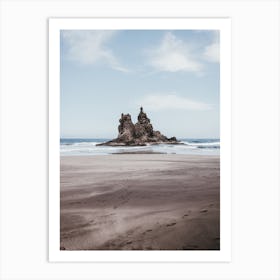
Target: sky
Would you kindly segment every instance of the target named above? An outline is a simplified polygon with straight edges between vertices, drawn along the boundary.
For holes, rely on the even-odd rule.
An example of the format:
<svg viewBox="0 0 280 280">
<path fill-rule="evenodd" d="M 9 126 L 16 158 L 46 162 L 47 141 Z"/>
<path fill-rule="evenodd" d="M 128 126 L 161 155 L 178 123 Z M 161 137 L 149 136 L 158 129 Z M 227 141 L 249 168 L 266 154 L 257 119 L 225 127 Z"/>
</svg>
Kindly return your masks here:
<svg viewBox="0 0 280 280">
<path fill-rule="evenodd" d="M 168 137 L 187 138 L 219 138 L 220 106 L 219 102 L 220 90 L 219 31 L 209 30 L 61 30 L 60 37 L 60 47 L 61 115 L 61 138 L 115 138 L 118 134 L 119 120 L 121 113 L 130 113 L 135 124 L 140 107 L 143 106 L 144 111 L 150 119 L 154 129 L 159 131 Z"/>
</svg>

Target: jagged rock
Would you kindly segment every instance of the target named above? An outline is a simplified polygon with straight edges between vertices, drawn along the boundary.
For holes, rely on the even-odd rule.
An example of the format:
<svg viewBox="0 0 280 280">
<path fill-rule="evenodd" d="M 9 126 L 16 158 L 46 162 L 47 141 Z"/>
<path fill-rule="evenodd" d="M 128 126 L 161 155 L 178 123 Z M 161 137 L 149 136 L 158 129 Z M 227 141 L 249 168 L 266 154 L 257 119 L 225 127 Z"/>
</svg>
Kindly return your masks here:
<svg viewBox="0 0 280 280">
<path fill-rule="evenodd" d="M 150 120 L 147 116 L 146 113 L 143 112 L 143 108 L 141 106 L 140 111 L 140 112 L 138 116 L 138 121 L 135 125 L 135 137 L 141 140 L 141 138 L 144 142 L 148 141 L 149 138 L 153 137 L 153 127 L 151 123 L 150 124 Z"/>
<path fill-rule="evenodd" d="M 120 124 L 118 127 L 119 135 L 118 133 L 118 138 L 117 138 L 119 142 L 128 143 L 132 142 L 134 140 L 135 136 L 135 128 L 133 123 L 132 123 L 130 114 L 125 114 L 127 115 L 122 114 L 120 121 L 119 119 Z"/>
<path fill-rule="evenodd" d="M 134 125 L 131 119 L 130 114 L 121 114 L 121 118 L 119 120 L 120 123 L 118 127 L 118 131 L 119 133 L 117 138 L 112 140 L 105 143 L 98 144 L 98 145 L 121 146 L 141 146 L 149 144 L 159 144 L 164 143 L 177 144 L 181 143 L 174 137 L 168 138 L 160 133 L 159 131 L 154 131 L 150 120 L 144 112 L 141 106 L 140 111 L 138 118 L 138 122 Z"/>
<path fill-rule="evenodd" d="M 157 141 L 161 141 L 164 142 L 168 141 L 168 138 L 160 133 L 159 131 L 155 131 L 153 132 L 153 136 Z M 175 138 L 174 142 L 175 141 L 177 141 L 176 139 L 174 136 L 173 138 Z"/>
</svg>

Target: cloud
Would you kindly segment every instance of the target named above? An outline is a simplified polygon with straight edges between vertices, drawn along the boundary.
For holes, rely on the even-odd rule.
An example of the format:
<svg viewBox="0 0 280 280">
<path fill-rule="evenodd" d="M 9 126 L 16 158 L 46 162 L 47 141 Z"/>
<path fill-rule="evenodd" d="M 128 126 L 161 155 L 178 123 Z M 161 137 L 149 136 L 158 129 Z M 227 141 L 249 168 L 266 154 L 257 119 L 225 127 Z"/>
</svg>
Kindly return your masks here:
<svg viewBox="0 0 280 280">
<path fill-rule="evenodd" d="M 193 72 L 197 72 L 201 71 L 203 67 L 201 63 L 196 59 L 189 46 L 170 32 L 167 32 L 161 41 L 160 45 L 148 51 L 149 60 L 149 64 L 158 71 L 174 72 L 183 71 Z"/>
<path fill-rule="evenodd" d="M 144 108 L 149 110 L 151 111 L 172 110 L 172 109 L 179 110 L 208 110 L 213 109 L 211 105 L 195 101 L 188 98 L 179 96 L 175 94 L 153 94 L 151 95 L 146 96 L 137 104 L 141 104 Z"/>
<path fill-rule="evenodd" d="M 214 31 L 213 41 L 211 44 L 205 47 L 203 55 L 204 55 L 204 59 L 211 62 L 217 62 L 217 64 L 220 60 L 220 50 L 219 35 L 219 31 L 215 32 Z"/>
<path fill-rule="evenodd" d="M 66 57 L 70 60 L 75 61 L 81 64 L 86 65 L 90 65 L 102 62 L 106 64 L 111 68 L 118 71 L 125 72 L 129 72 L 129 70 L 122 66 L 111 50 L 106 46 L 109 41 L 116 35 L 117 31 L 107 31 L 99 30 L 101 31 L 83 30 L 63 30 L 62 35 L 63 43 L 65 43 L 66 51 Z"/>
</svg>

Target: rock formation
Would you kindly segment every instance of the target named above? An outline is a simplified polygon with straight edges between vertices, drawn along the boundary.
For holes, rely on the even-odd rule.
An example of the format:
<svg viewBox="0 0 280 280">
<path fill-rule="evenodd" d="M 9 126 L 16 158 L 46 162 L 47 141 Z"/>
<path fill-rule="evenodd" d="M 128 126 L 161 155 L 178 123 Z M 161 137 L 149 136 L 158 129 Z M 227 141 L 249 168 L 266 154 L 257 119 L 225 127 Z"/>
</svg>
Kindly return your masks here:
<svg viewBox="0 0 280 280">
<path fill-rule="evenodd" d="M 118 131 L 119 133 L 117 138 L 112 140 L 104 143 L 98 145 L 121 146 L 143 146 L 149 144 L 160 144 L 164 143 L 177 144 L 181 143 L 177 141 L 176 137 L 167 138 L 167 137 L 163 135 L 158 131 L 154 131 L 150 120 L 144 112 L 141 106 L 140 111 L 138 118 L 138 122 L 134 125 L 131 119 L 130 114 L 121 114 L 121 118 L 119 120 L 120 123 L 118 127 Z"/>
</svg>

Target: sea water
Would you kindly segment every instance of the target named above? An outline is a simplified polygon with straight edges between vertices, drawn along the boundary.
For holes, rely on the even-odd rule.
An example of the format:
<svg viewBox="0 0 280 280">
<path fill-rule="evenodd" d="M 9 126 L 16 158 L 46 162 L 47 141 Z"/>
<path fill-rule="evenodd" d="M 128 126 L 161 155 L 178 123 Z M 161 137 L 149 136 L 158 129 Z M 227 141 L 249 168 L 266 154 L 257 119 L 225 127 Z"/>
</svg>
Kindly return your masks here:
<svg viewBox="0 0 280 280">
<path fill-rule="evenodd" d="M 100 146 L 96 146 L 97 144 L 106 142 L 112 139 L 99 139 L 93 138 L 89 139 L 75 138 L 61 138 L 60 141 L 60 154 L 63 156 L 88 155 L 104 155 L 124 153 L 130 152 L 153 153 L 179 154 L 204 155 L 219 155 L 220 151 L 220 139 L 214 139 L 210 138 L 204 139 L 178 139 L 183 144 L 181 145 L 164 144 L 130 147 L 120 147 Z"/>
</svg>

